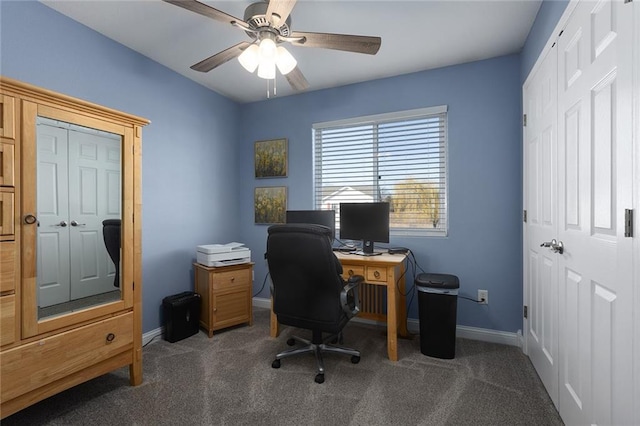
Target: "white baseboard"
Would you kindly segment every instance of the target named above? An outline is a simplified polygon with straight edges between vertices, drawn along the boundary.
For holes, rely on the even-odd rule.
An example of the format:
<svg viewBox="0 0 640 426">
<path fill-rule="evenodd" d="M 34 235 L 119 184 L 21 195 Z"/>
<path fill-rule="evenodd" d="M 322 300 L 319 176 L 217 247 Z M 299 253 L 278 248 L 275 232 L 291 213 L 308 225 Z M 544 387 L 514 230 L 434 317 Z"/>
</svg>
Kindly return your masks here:
<svg viewBox="0 0 640 426">
<path fill-rule="evenodd" d="M 496 343 L 523 348 L 521 330 L 516 333 L 458 325 L 456 328 L 456 336 L 461 338 Z M 271 299 L 253 297 L 253 306 L 262 308 L 271 309 Z M 410 318 L 407 321 L 407 328 L 410 333 L 419 334 L 419 320 Z M 374 325 L 384 326 L 384 323 L 382 323 L 370 320 L 362 319 L 356 317 L 352 321 Z"/>
<path fill-rule="evenodd" d="M 162 335 L 164 331 L 164 327 L 160 327 L 143 334 L 142 338 L 142 342 L 143 346 L 147 344 L 153 339 L 158 336 Z"/>
</svg>

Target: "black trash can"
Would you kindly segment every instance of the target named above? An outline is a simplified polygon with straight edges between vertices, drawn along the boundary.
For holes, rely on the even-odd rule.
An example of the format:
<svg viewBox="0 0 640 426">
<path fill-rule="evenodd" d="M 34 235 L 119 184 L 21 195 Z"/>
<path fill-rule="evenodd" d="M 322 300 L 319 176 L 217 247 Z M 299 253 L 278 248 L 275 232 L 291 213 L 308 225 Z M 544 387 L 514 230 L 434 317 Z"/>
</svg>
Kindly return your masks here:
<svg viewBox="0 0 640 426">
<path fill-rule="evenodd" d="M 199 329 L 201 302 L 201 296 L 194 292 L 188 291 L 163 298 L 163 305 L 165 329 L 165 340 L 173 343 L 191 336 L 197 334 Z"/>
<path fill-rule="evenodd" d="M 445 359 L 453 359 L 455 355 L 456 323 L 457 319 L 457 298 L 459 286 L 459 279 L 456 275 L 421 273 L 415 278 L 415 284 L 418 291 L 420 338 L 421 353 L 428 356 Z"/>
</svg>

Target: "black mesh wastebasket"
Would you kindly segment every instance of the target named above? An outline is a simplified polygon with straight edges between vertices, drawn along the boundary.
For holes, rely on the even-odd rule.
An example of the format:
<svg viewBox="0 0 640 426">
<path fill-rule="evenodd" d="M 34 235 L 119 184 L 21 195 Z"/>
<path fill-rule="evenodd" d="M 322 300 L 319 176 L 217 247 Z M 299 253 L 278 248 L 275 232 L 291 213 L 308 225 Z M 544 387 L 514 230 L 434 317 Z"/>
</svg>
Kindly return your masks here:
<svg viewBox="0 0 640 426">
<path fill-rule="evenodd" d="M 420 345 L 421 353 L 428 356 L 445 359 L 453 359 L 455 355 L 456 323 L 457 317 L 457 298 L 459 286 L 459 279 L 456 275 L 421 273 L 415 278 L 415 284 L 418 291 L 420 338 Z"/>
</svg>

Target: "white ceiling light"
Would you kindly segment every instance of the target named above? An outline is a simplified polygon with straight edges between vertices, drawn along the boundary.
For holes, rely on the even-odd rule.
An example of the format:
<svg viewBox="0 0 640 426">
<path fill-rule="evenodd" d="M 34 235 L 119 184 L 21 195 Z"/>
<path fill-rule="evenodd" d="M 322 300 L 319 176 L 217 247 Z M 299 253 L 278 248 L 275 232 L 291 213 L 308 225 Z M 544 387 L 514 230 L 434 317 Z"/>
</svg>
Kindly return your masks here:
<svg viewBox="0 0 640 426">
<path fill-rule="evenodd" d="M 277 59 L 276 64 L 281 73 L 285 75 L 292 71 L 296 66 L 297 62 L 293 56 L 284 47 L 280 46 L 277 49 Z"/>
<path fill-rule="evenodd" d="M 238 58 L 239 62 L 245 69 L 251 73 L 255 71 L 259 64 L 260 60 L 259 53 L 259 47 L 255 44 L 251 44 Z"/>
<path fill-rule="evenodd" d="M 253 44 L 243 51 L 243 52 L 238 58 L 241 65 L 248 71 L 252 73 L 258 68 L 258 77 L 265 79 L 275 79 L 275 72 L 276 66 L 283 75 L 285 75 L 292 71 L 296 66 L 297 62 L 293 56 L 283 46 L 277 46 L 275 41 L 271 37 L 267 36 L 260 41 L 259 45 Z"/>
</svg>

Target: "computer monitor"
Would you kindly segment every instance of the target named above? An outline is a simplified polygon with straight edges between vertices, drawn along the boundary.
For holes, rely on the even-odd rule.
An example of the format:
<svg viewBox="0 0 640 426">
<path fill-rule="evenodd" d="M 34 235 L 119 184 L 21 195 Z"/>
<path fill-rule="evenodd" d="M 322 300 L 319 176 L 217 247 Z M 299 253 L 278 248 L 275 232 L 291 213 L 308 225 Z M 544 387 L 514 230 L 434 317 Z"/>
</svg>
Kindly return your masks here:
<svg viewBox="0 0 640 426">
<path fill-rule="evenodd" d="M 335 214 L 334 210 L 286 210 L 286 223 L 303 223 L 324 225 L 330 228 L 332 241 L 335 237 Z"/>
<path fill-rule="evenodd" d="M 363 240 L 362 251 L 357 253 L 363 255 L 372 255 L 381 254 L 374 252 L 374 242 L 389 243 L 389 203 L 383 202 L 375 203 L 340 203 L 340 239 Z"/>
</svg>

